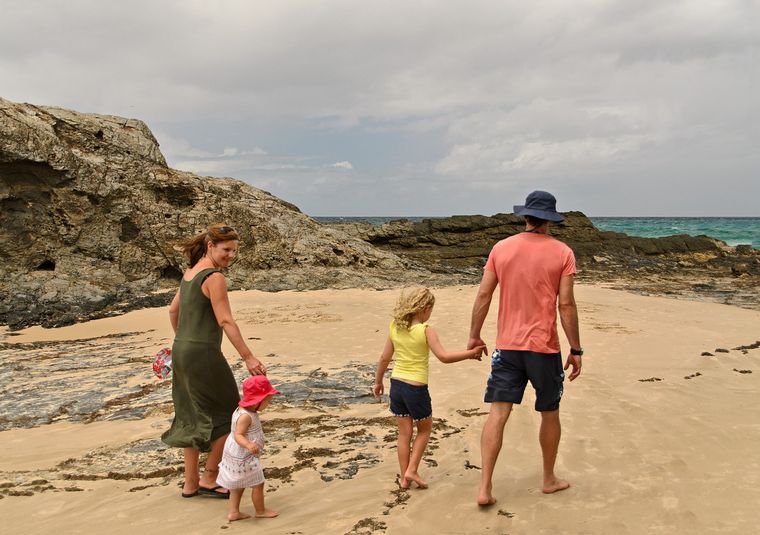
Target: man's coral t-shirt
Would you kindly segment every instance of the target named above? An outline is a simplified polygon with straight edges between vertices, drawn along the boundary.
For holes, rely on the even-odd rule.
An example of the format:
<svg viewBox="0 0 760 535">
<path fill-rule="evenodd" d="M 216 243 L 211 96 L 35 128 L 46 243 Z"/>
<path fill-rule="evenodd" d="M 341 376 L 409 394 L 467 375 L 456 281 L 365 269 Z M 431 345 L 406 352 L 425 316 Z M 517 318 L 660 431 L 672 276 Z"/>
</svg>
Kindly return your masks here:
<svg viewBox="0 0 760 535">
<path fill-rule="evenodd" d="M 526 350 L 544 353 L 555 353 L 560 351 L 556 322 L 557 300 L 560 278 L 576 274 L 576 262 L 572 250 L 565 244 L 545 234 L 524 232 L 499 241 L 493 248 L 484 269 L 496 273 L 499 286 L 499 304 L 496 349 Z"/>
</svg>

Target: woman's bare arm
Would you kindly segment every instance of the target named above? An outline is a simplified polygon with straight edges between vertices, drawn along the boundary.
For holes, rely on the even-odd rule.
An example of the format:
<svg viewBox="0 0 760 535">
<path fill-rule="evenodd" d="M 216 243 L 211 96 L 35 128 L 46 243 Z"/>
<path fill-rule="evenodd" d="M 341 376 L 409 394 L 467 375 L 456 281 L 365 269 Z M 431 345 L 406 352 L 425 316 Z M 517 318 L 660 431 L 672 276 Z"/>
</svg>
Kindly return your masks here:
<svg viewBox="0 0 760 535">
<path fill-rule="evenodd" d="M 170 323 L 175 334 L 176 334 L 178 326 L 179 309 L 180 295 L 180 290 L 178 290 L 173 299 L 170 305 L 169 310 Z"/>
<path fill-rule="evenodd" d="M 245 342 L 232 314 L 227 291 L 225 278 L 221 273 L 217 272 L 208 276 L 202 286 L 207 292 L 218 324 L 224 330 L 225 334 L 244 361 L 249 372 L 253 375 L 266 374 L 266 368 L 254 355 Z"/>
</svg>

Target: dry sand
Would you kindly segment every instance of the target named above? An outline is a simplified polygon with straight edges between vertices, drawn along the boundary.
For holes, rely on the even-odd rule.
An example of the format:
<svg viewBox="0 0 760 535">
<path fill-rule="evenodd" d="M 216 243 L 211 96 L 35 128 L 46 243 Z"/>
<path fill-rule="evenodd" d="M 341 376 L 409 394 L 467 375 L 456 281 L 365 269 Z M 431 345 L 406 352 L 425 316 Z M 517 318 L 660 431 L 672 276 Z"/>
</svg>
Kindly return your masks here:
<svg viewBox="0 0 760 535">
<path fill-rule="evenodd" d="M 577 287 L 585 355 L 582 377 L 566 386 L 562 407 L 563 437 L 557 465 L 559 475 L 571 481 L 572 488 L 554 495 L 541 494 L 540 450 L 537 442 L 538 416 L 533 410 L 533 392 L 512 412 L 495 476 L 496 506 L 480 510 L 475 503 L 480 465 L 479 436 L 488 406 L 481 401 L 489 363 L 469 361 L 445 366 L 432 358 L 430 384 L 436 425 L 421 471 L 431 489 L 400 492 L 396 487 L 395 425 L 385 403 L 371 403 L 367 396 L 397 291 L 338 290 L 275 293 L 237 292 L 230 295 L 238 322 L 256 352 L 269 366 L 271 381 L 287 394 L 262 415 L 267 433 L 267 505 L 281 512 L 279 519 L 226 523 L 226 502 L 207 498 L 180 499 L 181 459 L 177 450 L 163 449 L 158 438 L 171 419 L 170 383 L 156 380 L 149 369 L 151 354 L 170 341 L 170 329 L 166 309 L 151 309 L 59 329 L 30 328 L 14 336 L 0 332 L 0 440 L 5 454 L 0 457 L 0 512 L 3 533 L 259 533 L 286 534 L 405 533 L 540 534 L 754 533 L 760 520 L 760 467 L 757 453 L 760 442 L 760 348 L 731 349 L 751 345 L 760 337 L 760 313 L 723 305 L 635 295 L 593 286 Z M 448 350 L 464 347 L 475 286 L 439 288 L 432 322 Z M 238 378 L 245 374 L 229 345 L 224 346 Z M 493 341 L 495 313 L 492 309 L 483 338 Z M 246 493 L 244 511 L 253 512 Z"/>
</svg>

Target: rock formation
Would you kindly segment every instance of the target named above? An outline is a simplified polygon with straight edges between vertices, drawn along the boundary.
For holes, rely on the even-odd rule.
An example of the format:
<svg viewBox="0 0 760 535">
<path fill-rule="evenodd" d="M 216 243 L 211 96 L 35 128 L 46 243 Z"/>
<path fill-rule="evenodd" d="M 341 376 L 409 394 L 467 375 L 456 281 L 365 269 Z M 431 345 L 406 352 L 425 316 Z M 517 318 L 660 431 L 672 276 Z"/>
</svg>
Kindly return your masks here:
<svg viewBox="0 0 760 535">
<path fill-rule="evenodd" d="M 156 290 L 175 288 L 185 261 L 172 245 L 213 223 L 226 221 L 241 233 L 241 258 L 228 272 L 232 288 L 307 289 L 384 284 L 405 265 L 394 253 L 383 251 L 338 230 L 321 226 L 286 201 L 234 179 L 200 177 L 168 167 L 150 130 L 142 121 L 11 102 L 0 98 L 0 322 L 16 328 L 36 323 L 53 326 L 145 305 L 166 303 L 172 294 Z"/>
<path fill-rule="evenodd" d="M 497 214 L 491 217 L 478 215 L 428 219 L 418 222 L 399 220 L 376 226 L 365 223 L 341 223 L 332 225 L 358 237 L 376 246 L 401 254 L 430 268 L 446 271 L 459 268 L 464 269 L 483 266 L 491 248 L 497 241 L 523 231 L 525 224 L 523 218 L 512 214 Z M 593 257 L 610 257 L 627 255 L 631 257 L 683 253 L 718 252 L 723 248 L 720 242 L 706 236 L 679 235 L 662 238 L 641 238 L 615 232 L 599 231 L 586 216 L 579 212 L 567 212 L 565 222 L 552 226 L 551 234 L 571 246 L 580 262 L 593 261 Z"/>
<path fill-rule="evenodd" d="M 552 235 L 568 244 L 575 252 L 579 268 L 578 280 L 605 282 L 617 287 L 649 294 L 674 294 L 689 297 L 706 297 L 721 302 L 760 309 L 760 252 L 747 246 L 729 247 L 723 242 L 704 236 L 677 235 L 660 238 L 633 237 L 622 233 L 601 231 L 581 212 L 568 212 L 564 223 L 551 226 Z M 523 231 L 524 218 L 510 214 L 498 214 L 493 216 L 457 216 L 412 222 L 407 220 L 393 221 L 377 227 L 366 223 L 339 223 L 331 225 L 410 261 L 411 265 L 439 273 L 457 273 L 468 282 L 477 282 L 491 247 L 499 240 Z"/>
<path fill-rule="evenodd" d="M 10 102 L 0 98 L 0 323 L 19 328 L 36 323 L 53 326 L 168 302 L 184 268 L 184 260 L 172 245 L 217 221 L 233 225 L 242 236 L 240 260 L 227 272 L 232 287 L 269 290 L 380 286 L 415 283 L 426 284 L 476 283 L 490 248 L 498 240 L 522 230 L 522 218 L 504 213 L 493 216 L 457 216 L 417 222 L 397 221 L 377 227 L 367 224 L 320 225 L 299 211 L 296 206 L 232 178 L 200 177 L 168 167 L 150 130 L 141 121 Z M 760 308 L 760 252 L 747 247 L 732 248 L 708 237 L 672 236 L 655 240 L 599 231 L 581 212 L 568 212 L 565 224 L 553 227 L 553 234 L 574 248 L 580 265 L 580 279 L 612 282 L 620 287 L 656 294 L 707 295 L 721 301 Z"/>
</svg>

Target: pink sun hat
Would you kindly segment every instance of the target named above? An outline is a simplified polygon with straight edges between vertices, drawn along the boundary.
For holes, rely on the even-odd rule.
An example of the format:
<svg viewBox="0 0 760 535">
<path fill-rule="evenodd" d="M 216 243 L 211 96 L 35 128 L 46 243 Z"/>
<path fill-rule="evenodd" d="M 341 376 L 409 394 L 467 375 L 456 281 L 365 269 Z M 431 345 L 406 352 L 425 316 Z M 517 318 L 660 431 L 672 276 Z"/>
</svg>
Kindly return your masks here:
<svg viewBox="0 0 760 535">
<path fill-rule="evenodd" d="M 245 408 L 257 405 L 266 398 L 273 395 L 280 394 L 278 390 L 273 387 L 268 379 L 265 375 L 256 375 L 247 378 L 243 383 L 243 397 L 238 406 Z"/>
</svg>

